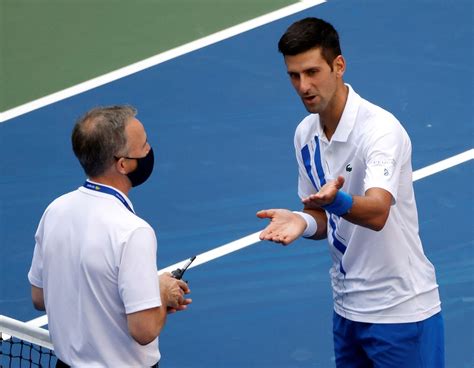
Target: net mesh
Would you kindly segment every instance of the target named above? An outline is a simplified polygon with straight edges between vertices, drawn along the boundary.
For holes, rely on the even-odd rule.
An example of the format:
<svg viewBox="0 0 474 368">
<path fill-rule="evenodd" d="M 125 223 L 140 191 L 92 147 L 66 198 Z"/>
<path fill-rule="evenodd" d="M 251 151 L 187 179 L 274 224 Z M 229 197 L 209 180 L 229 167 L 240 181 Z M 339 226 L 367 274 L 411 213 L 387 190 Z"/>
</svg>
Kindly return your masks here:
<svg viewBox="0 0 474 368">
<path fill-rule="evenodd" d="M 37 327 L 29 326 L 25 323 L 4 316 L 0 316 L 0 342 L 1 348 L 0 367 L 4 368 L 9 367 L 55 367 L 57 360 L 50 340 L 48 331 Z"/>
</svg>

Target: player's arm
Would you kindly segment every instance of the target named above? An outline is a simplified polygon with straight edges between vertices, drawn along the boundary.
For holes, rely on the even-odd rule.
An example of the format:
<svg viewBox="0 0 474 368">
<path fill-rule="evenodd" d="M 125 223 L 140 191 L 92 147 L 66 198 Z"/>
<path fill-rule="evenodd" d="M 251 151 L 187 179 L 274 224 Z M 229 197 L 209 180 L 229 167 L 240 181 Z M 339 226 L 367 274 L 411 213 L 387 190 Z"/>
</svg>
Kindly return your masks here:
<svg viewBox="0 0 474 368">
<path fill-rule="evenodd" d="M 384 227 L 388 217 L 393 198 L 391 194 L 386 190 L 379 188 L 371 188 L 367 190 L 364 196 L 356 196 L 341 191 L 344 181 L 343 177 L 339 176 L 336 180 L 326 183 L 319 192 L 311 195 L 303 199 L 306 208 L 322 208 L 331 213 L 341 216 L 348 221 L 353 223 L 379 232 Z"/>
<path fill-rule="evenodd" d="M 386 190 L 379 188 L 371 188 L 366 191 L 365 196 L 352 196 L 353 204 L 351 208 L 347 214 L 342 217 L 350 222 L 370 229 L 376 231 L 382 230 L 388 218 L 392 201 L 392 195 Z"/>
<path fill-rule="evenodd" d="M 319 240 L 327 238 L 327 217 L 325 211 L 319 208 L 315 209 L 310 209 L 305 206 L 303 212 L 309 214 L 315 219 L 316 223 L 317 229 L 314 235 L 310 237 L 307 237 L 310 239 Z"/>
<path fill-rule="evenodd" d="M 327 219 L 325 211 L 319 208 L 314 208 L 305 206 L 302 212 L 295 212 L 284 209 L 271 209 L 259 211 L 256 217 L 263 218 L 267 218 L 271 221 L 260 234 L 260 239 L 271 241 L 287 245 L 302 236 L 316 240 L 327 238 Z M 300 197 L 305 193 L 311 193 L 314 189 L 313 185 L 306 171 L 305 163 L 303 162 L 301 154 L 301 141 L 300 143 L 301 132 L 304 128 L 304 124 L 300 124 L 295 133 L 295 149 L 299 172 L 298 181 L 298 194 Z"/>
<path fill-rule="evenodd" d="M 293 212 L 286 209 L 271 209 L 259 211 L 256 217 L 270 219 L 268 226 L 260 233 L 260 240 L 267 240 L 287 245 L 302 236 L 307 232 L 308 227 L 312 227 L 311 233 L 307 236 L 316 239 L 322 239 L 326 237 L 326 214 L 320 209 L 309 209 L 305 208 L 303 213 Z M 304 214 L 306 214 L 313 218 L 305 219 Z"/>
<path fill-rule="evenodd" d="M 411 144 L 408 136 L 395 119 L 389 116 L 382 116 L 377 118 L 392 120 L 390 124 L 377 124 L 377 128 L 367 134 L 360 144 L 364 147 L 365 175 L 363 180 L 364 190 L 363 196 L 360 191 L 356 194 L 343 192 L 344 177 L 340 176 L 334 181 L 325 185 L 316 196 L 320 194 L 327 195 L 333 202 L 323 202 L 323 208 L 327 211 L 341 216 L 346 220 L 357 225 L 376 231 L 382 230 L 387 222 L 392 204 L 396 202 L 397 189 L 400 185 L 402 171 L 402 163 L 410 161 L 411 155 Z"/>
<path fill-rule="evenodd" d="M 45 307 L 43 289 L 35 286 L 31 284 L 31 295 L 33 304 L 36 310 L 45 311 Z"/>
</svg>

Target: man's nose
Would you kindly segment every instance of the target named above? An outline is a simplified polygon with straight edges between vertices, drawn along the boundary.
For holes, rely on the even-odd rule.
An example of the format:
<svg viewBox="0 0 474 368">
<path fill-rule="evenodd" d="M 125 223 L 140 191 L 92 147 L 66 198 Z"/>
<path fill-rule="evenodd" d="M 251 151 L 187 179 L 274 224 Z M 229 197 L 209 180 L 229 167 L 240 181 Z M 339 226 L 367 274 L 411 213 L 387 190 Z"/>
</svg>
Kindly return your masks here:
<svg viewBox="0 0 474 368">
<path fill-rule="evenodd" d="M 309 91 L 311 87 L 311 83 L 310 78 L 309 78 L 303 74 L 299 76 L 301 77 L 300 78 L 298 87 L 300 94 L 305 94 Z"/>
</svg>

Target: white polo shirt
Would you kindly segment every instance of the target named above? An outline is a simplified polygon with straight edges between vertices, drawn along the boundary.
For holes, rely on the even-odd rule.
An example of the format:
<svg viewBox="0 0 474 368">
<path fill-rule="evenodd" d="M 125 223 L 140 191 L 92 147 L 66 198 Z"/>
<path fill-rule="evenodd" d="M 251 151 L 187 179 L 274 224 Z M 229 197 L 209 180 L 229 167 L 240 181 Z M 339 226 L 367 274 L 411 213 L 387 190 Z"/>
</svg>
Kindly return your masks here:
<svg viewBox="0 0 474 368">
<path fill-rule="evenodd" d="M 325 182 L 335 180 L 340 174 L 346 179 L 342 190 L 353 195 L 363 196 L 369 188 L 383 188 L 392 194 L 393 200 L 388 219 L 383 229 L 378 232 L 351 223 L 340 217 L 328 213 L 328 241 L 333 263 L 330 270 L 335 312 L 349 320 L 372 323 L 399 323 L 421 321 L 435 314 L 441 310 L 434 268 L 424 254 L 418 231 L 418 217 L 412 181 L 411 142 L 405 130 L 393 115 L 363 99 L 348 85 L 349 93 L 343 114 L 331 141 L 327 140 L 317 114 L 308 115 L 297 127 L 295 135 L 295 147 L 299 170 L 298 195 L 303 198 L 318 191 Z"/>
<path fill-rule="evenodd" d="M 154 365 L 160 358 L 157 339 L 148 345 L 142 346 L 133 339 L 128 331 L 126 314 L 160 306 L 161 302 L 156 262 L 157 243 L 154 231 L 148 224 L 133 213 L 116 196 L 81 187 L 76 191 L 63 195 L 51 203 L 45 211 L 39 224 L 35 238 L 36 242 L 31 268 L 28 277 L 31 284 L 43 289 L 47 314 L 49 321 L 48 325 L 56 355 L 63 361 L 75 367 L 141 367 Z M 132 204 L 124 194 L 117 191 L 132 210 Z"/>
</svg>

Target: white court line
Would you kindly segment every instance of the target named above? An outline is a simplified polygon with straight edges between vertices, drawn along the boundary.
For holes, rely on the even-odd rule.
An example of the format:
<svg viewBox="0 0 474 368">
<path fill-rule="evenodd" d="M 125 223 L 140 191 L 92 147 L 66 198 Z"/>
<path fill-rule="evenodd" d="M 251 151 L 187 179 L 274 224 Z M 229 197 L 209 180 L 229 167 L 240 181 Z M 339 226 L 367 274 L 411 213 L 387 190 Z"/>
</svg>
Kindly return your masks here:
<svg viewBox="0 0 474 368">
<path fill-rule="evenodd" d="M 196 256 L 196 260 L 188 268 L 192 268 L 215 259 L 226 255 L 246 247 L 257 243 L 260 241 L 259 237 L 260 231 L 223 245 L 206 252 L 200 254 Z M 439 172 L 460 164 L 474 159 L 474 149 L 471 149 L 462 153 L 423 168 L 413 172 L 413 182 Z M 46 325 L 48 322 L 46 314 L 27 322 L 27 324 L 39 327 Z M 186 259 L 162 269 L 158 270 L 158 274 L 165 272 L 169 272 L 184 265 L 188 260 Z"/>
<path fill-rule="evenodd" d="M 30 102 L 5 111 L 0 113 L 0 123 L 4 122 L 11 119 L 48 105 L 84 92 L 157 65 L 164 62 L 221 41 L 288 16 L 302 11 L 325 2 L 327 0 L 304 0 L 245 22 L 175 48 L 103 75 Z"/>
<path fill-rule="evenodd" d="M 218 247 L 204 253 L 199 254 L 194 261 L 188 268 L 192 268 L 200 265 L 233 252 L 256 243 L 260 241 L 259 236 L 262 231 L 259 231 L 234 241 Z M 174 270 L 183 266 L 188 260 L 183 260 L 183 261 L 167 267 L 158 271 L 159 275 L 165 272 L 170 272 Z"/>
<path fill-rule="evenodd" d="M 415 181 L 438 172 L 442 171 L 470 160 L 474 159 L 474 149 L 470 149 L 462 153 L 441 161 L 418 170 L 413 173 L 413 181 Z"/>
</svg>

